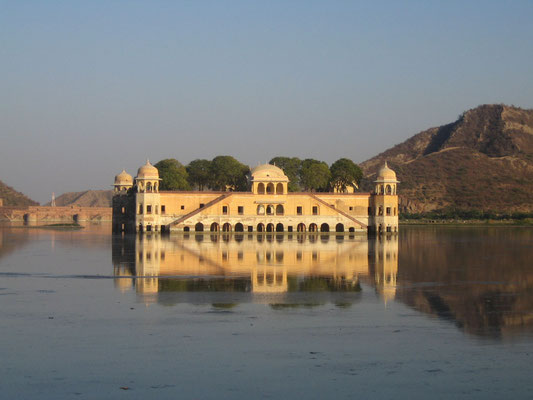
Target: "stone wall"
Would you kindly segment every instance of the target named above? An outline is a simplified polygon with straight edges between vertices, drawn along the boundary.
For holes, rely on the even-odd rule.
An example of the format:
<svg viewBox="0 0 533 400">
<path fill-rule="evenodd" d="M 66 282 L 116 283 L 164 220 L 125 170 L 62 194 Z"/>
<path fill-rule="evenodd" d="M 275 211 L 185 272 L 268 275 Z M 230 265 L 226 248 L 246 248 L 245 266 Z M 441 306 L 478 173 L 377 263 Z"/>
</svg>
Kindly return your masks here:
<svg viewBox="0 0 533 400">
<path fill-rule="evenodd" d="M 38 206 L 14 207 L 6 207 L 0 206 L 0 221 L 25 222 L 62 222 L 67 223 L 87 221 L 99 222 L 100 221 L 112 221 L 112 207 L 90 207 L 70 206 L 60 207 Z"/>
</svg>

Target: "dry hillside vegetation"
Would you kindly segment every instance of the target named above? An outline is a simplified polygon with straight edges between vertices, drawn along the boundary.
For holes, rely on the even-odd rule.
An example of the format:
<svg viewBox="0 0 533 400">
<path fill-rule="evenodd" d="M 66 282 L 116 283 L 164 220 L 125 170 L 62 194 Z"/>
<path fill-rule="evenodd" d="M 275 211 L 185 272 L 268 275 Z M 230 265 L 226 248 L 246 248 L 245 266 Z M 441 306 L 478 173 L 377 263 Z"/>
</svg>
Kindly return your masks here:
<svg viewBox="0 0 533 400">
<path fill-rule="evenodd" d="M 0 181 L 0 198 L 3 199 L 3 206 L 21 206 L 38 205 L 38 203 L 21 193 L 14 190 L 14 189 Z"/>
<path fill-rule="evenodd" d="M 65 193 L 56 198 L 56 206 L 63 206 L 74 205 L 86 207 L 112 207 L 112 202 L 113 190 L 86 190 L 88 191 L 76 192 L 71 192 Z M 50 206 L 50 203 L 45 204 Z"/>
<path fill-rule="evenodd" d="M 440 127 L 428 129 L 393 147 L 373 158 L 361 164 L 365 175 L 364 186 L 369 189 L 379 167 L 386 160 L 397 173 L 399 181 L 400 205 L 403 212 L 422 212 L 452 208 L 467 210 L 490 210 L 498 213 L 509 212 L 533 212 L 533 111 L 502 105 L 483 105 L 464 113 L 457 121 Z"/>
</svg>

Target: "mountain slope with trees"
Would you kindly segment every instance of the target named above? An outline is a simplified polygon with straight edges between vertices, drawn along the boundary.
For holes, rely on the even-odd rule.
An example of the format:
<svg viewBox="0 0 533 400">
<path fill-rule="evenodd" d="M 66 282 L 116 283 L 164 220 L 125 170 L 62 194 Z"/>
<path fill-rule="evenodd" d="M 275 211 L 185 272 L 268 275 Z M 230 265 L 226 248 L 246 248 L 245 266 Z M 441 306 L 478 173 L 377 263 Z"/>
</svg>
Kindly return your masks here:
<svg viewBox="0 0 533 400">
<path fill-rule="evenodd" d="M 3 201 L 3 206 L 20 206 L 39 205 L 39 203 L 31 199 L 25 195 L 17 191 L 11 187 L 0 181 L 0 197 Z"/>
<path fill-rule="evenodd" d="M 490 211 L 496 213 L 533 212 L 533 111 L 502 105 L 483 105 L 463 113 L 455 122 L 424 131 L 372 158 L 361 164 L 364 174 L 363 186 L 367 189 L 372 188 L 372 182 L 379 167 L 386 161 L 396 172 L 399 180 L 400 208 L 405 213 L 417 213 L 438 210 L 467 210 Z"/>
</svg>

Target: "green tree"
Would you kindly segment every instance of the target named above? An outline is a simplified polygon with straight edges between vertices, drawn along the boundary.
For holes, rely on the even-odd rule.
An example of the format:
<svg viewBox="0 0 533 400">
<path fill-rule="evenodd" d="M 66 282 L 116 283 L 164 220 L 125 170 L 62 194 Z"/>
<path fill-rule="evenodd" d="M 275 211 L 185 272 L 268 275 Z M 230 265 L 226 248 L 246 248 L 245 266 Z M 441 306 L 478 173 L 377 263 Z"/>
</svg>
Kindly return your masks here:
<svg viewBox="0 0 533 400">
<path fill-rule="evenodd" d="M 362 170 L 352 160 L 345 158 L 341 158 L 332 164 L 330 168 L 331 174 L 331 187 L 340 191 L 345 191 L 348 185 L 353 185 L 359 188 L 359 184 L 363 176 Z"/>
<path fill-rule="evenodd" d="M 300 175 L 300 183 L 306 191 L 323 191 L 327 190 L 331 175 L 328 165 L 324 162 L 312 159 L 305 159 L 302 163 Z"/>
<path fill-rule="evenodd" d="M 192 187 L 198 187 L 198 190 L 204 190 L 209 184 L 211 176 L 211 171 L 210 169 L 211 163 L 209 160 L 201 159 L 197 159 L 192 161 L 187 165 L 186 169 L 188 173 L 188 181 Z"/>
<path fill-rule="evenodd" d="M 160 190 L 190 190 L 190 186 L 187 180 L 188 175 L 185 168 L 178 160 L 174 159 L 165 159 L 160 161 L 154 165 L 159 171 L 159 176 L 162 180 L 160 184 Z"/>
<path fill-rule="evenodd" d="M 210 184 L 211 187 L 216 190 L 230 190 L 243 191 L 247 190 L 248 183 L 247 179 L 247 175 L 250 171 L 249 167 L 241 163 L 231 156 L 217 156 L 211 161 L 210 170 L 211 175 Z"/>
<path fill-rule="evenodd" d="M 301 190 L 300 183 L 300 178 L 299 178 L 302 161 L 296 157 L 285 157 L 279 156 L 271 159 L 269 163 L 275 165 L 283 170 L 285 174 L 289 179 L 288 190 L 291 192 L 296 192 Z"/>
</svg>

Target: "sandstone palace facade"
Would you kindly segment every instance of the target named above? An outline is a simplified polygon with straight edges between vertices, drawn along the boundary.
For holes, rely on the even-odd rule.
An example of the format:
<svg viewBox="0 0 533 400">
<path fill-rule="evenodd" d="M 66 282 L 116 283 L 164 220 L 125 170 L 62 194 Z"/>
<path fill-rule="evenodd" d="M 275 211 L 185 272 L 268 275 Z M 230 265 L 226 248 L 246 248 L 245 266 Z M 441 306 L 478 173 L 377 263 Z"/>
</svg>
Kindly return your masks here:
<svg viewBox="0 0 533 400">
<path fill-rule="evenodd" d="M 159 191 L 160 180 L 158 170 L 148 162 L 140 167 L 135 178 L 123 171 L 115 177 L 113 204 L 113 232 L 133 233 L 138 232 L 313 232 L 358 232 L 395 233 L 398 229 L 398 203 L 396 174 L 386 164 L 378 171 L 373 193 L 334 193 L 288 192 L 288 178 L 280 168 L 269 164 L 259 165 L 250 171 L 250 192 Z"/>
</svg>

